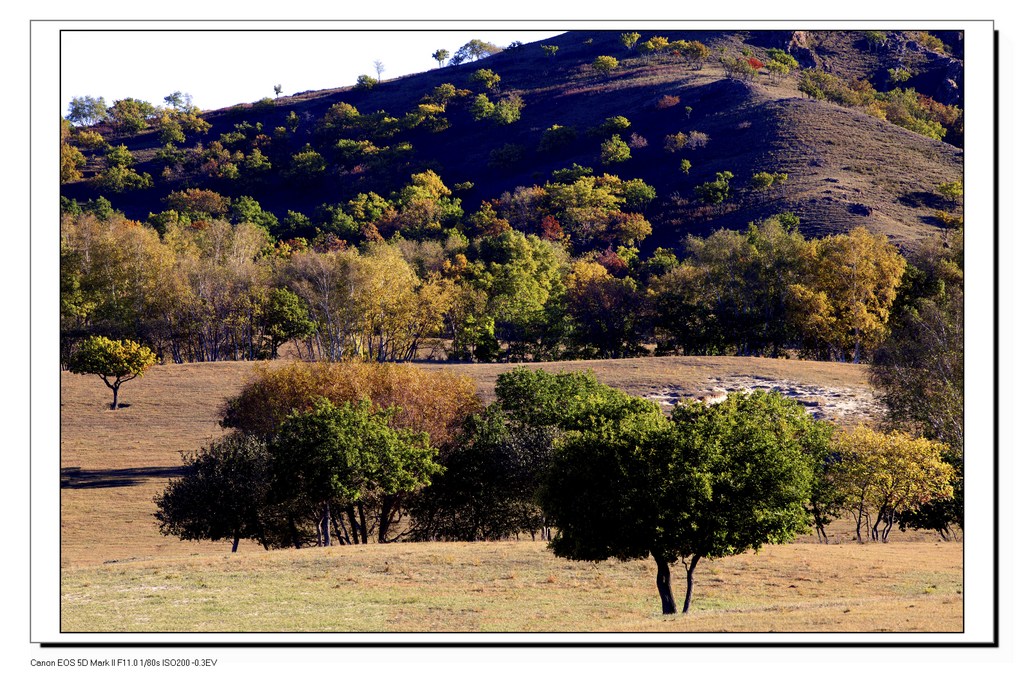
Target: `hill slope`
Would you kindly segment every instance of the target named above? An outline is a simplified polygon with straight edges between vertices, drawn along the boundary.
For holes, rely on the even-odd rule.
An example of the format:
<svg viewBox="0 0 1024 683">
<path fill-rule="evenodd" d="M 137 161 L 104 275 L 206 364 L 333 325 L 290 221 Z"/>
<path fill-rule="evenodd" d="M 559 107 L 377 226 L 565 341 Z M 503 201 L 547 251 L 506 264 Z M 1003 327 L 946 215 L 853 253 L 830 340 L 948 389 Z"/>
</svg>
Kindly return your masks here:
<svg viewBox="0 0 1024 683">
<path fill-rule="evenodd" d="M 884 48 L 869 48 L 859 32 L 666 32 L 667 40 L 702 40 L 714 56 L 698 71 L 670 53 L 645 57 L 622 46 L 618 32 L 570 32 L 544 42 L 559 48 L 551 58 L 535 43 L 476 61 L 382 82 L 371 89 L 347 88 L 310 92 L 203 114 L 213 128 L 203 135 L 191 134 L 180 150 L 184 156 L 200 142 L 206 154 L 223 135 L 248 129 L 250 137 L 225 143 L 228 154 L 262 145 L 274 168 L 263 179 L 218 177 L 200 163 L 169 168 L 156 156 L 161 144 L 156 129 L 121 137 L 104 123 L 96 128 L 113 144 L 125 143 L 156 183 L 149 189 L 109 194 L 90 181 L 105 165 L 99 152 L 90 153 L 84 180 L 63 186 L 63 195 L 83 201 L 103 194 L 132 218 L 143 219 L 166 208 L 165 196 L 184 187 L 207 187 L 230 197 L 251 196 L 282 220 L 289 210 L 313 216 L 321 204 L 347 201 L 361 191 L 386 196 L 408 183 L 411 173 L 434 169 L 449 187 L 469 182 L 456 192 L 467 215 L 504 192 L 548 181 L 552 171 L 577 163 L 627 178 L 640 178 L 657 188 L 657 197 L 645 210 L 655 232 L 643 245 L 647 253 L 657 246 L 676 247 L 687 233 L 705 234 L 718 227 L 736 228 L 785 210 L 799 215 L 802 229 L 813 235 L 841 232 L 862 224 L 907 246 L 936 229 L 934 210 L 943 206 L 935 185 L 962 177 L 963 150 L 849 108 L 804 97 L 797 88 L 799 71 L 773 83 L 762 73 L 750 82 L 728 77 L 717 58 L 746 55 L 766 61 L 769 47 L 787 50 L 805 67 L 817 67 L 845 79 L 860 78 L 884 89 L 887 69 L 896 66 L 915 74 L 907 84 L 940 101 L 958 103 L 957 59 L 922 47 L 907 34 L 890 34 Z M 391 150 L 381 164 L 342 162 L 333 147 L 339 135 L 323 135 L 323 118 L 339 101 L 353 105 L 364 118 L 378 111 L 374 130 L 352 130 L 351 137 Z M 446 105 L 443 126 L 410 125 L 408 115 L 443 82 L 473 92 Z M 611 116 L 624 116 L 631 123 L 620 135 L 635 142 L 631 160 L 602 167 L 599 146 L 609 133 L 595 130 Z M 470 102 L 481 93 L 496 101 L 513 94 L 523 99 L 521 118 L 507 126 L 473 119 Z M 727 169 L 735 175 L 732 197 L 719 207 L 698 203 L 693 188 Z M 307 144 L 326 158 L 326 170 L 311 180 L 285 172 Z M 665 135 L 691 131 L 706 133 L 708 145 L 672 154 L 662 149 Z M 542 136 L 553 125 L 576 128 L 576 139 L 557 149 L 538 151 Z M 750 190 L 751 175 L 760 171 L 788 173 L 788 184 L 763 193 Z M 616 55 L 620 65 L 605 77 L 589 66 L 597 55 Z M 470 78 L 481 67 L 501 75 L 500 84 L 491 92 Z M 693 163 L 689 174 L 679 171 L 683 156 Z M 504 161 L 494 158 L 495 150 L 503 150 Z M 266 138 L 257 142 L 256 127 Z"/>
</svg>

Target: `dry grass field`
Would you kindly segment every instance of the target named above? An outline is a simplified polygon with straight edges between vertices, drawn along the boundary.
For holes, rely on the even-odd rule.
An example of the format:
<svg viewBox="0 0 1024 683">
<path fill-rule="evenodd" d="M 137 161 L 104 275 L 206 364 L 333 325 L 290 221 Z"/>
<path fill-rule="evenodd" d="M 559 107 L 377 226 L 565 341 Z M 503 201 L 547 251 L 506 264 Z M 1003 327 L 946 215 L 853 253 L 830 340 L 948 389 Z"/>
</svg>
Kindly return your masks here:
<svg viewBox="0 0 1024 683">
<path fill-rule="evenodd" d="M 962 544 L 938 542 L 931 534 L 895 534 L 892 544 L 853 544 L 849 523 L 837 522 L 831 530 L 836 544 L 823 547 L 807 536 L 802 542 L 701 565 L 694 613 L 685 618 L 660 617 L 652 562 L 585 564 L 555 559 L 541 542 L 470 544 L 400 544 L 266 552 L 252 543 L 231 556 L 226 543 L 184 542 L 158 533 L 153 499 L 178 471 L 181 450 L 192 450 L 223 433 L 217 423 L 218 408 L 250 377 L 251 362 L 157 366 L 122 389 L 123 410 L 109 411 L 110 393 L 98 378 L 61 374 L 61 520 L 62 624 L 65 631 L 478 631 L 592 631 L 676 630 L 775 631 L 958 631 L 962 629 Z M 835 406 L 853 405 L 860 410 L 841 414 L 840 419 L 869 418 L 873 410 L 863 368 L 846 364 L 725 357 L 721 358 L 654 358 L 543 364 L 547 370 L 592 370 L 601 380 L 640 396 L 706 396 L 745 383 L 800 387 L 805 405 L 827 412 Z M 492 400 L 494 380 L 508 365 L 427 364 L 473 375 L 483 398 Z"/>
<path fill-rule="evenodd" d="M 745 632 L 960 631 L 963 623 L 960 543 L 916 543 L 768 546 L 757 555 L 750 553 L 698 565 L 694 602 L 688 615 L 661 616 L 653 561 L 582 563 L 556 559 L 541 542 L 524 542 L 391 544 L 232 554 L 223 552 L 173 560 L 153 560 L 64 570 L 62 586 L 62 629 L 66 632 L 98 631 L 269 632 L 431 632 L 502 631 L 558 632 L 709 631 Z M 677 570 L 673 586 L 678 600 L 686 588 L 683 573 Z"/>
</svg>

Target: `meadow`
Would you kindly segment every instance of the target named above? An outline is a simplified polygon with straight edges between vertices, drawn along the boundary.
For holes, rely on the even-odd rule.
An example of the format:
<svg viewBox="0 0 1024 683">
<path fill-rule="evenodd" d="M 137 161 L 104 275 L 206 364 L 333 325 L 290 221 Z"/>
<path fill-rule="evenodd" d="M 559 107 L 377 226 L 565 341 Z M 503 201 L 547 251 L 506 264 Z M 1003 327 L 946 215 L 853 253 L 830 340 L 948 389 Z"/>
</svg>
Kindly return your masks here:
<svg viewBox="0 0 1024 683">
<path fill-rule="evenodd" d="M 658 613 L 653 561 L 581 563 L 556 559 L 541 541 L 522 540 L 498 543 L 412 543 L 267 551 L 250 542 L 231 555 L 228 543 L 184 542 L 158 533 L 153 499 L 180 470 L 180 451 L 194 449 L 223 434 L 216 417 L 222 401 L 238 391 L 251 373 L 252 363 L 230 362 L 156 366 L 122 390 L 123 410 L 109 411 L 109 392 L 98 378 L 61 374 L 61 629 L 70 631 L 361 631 L 962 631 L 962 546 L 923 532 L 895 533 L 888 544 L 856 544 L 849 523 L 841 519 L 830 527 L 833 544 L 821 545 L 811 534 L 793 543 L 702 564 L 697 570 L 695 603 L 687 616 L 663 617 Z M 679 357 L 543 364 L 547 370 L 592 369 L 600 380 L 638 395 L 708 396 L 712 387 L 748 382 L 805 386 L 805 405 L 828 409 L 835 396 L 870 395 L 862 366 L 773 359 Z M 509 365 L 424 364 L 470 373 L 485 401 L 493 397 L 493 379 Z M 844 413 L 843 419 L 870 418 L 873 406 L 861 401 L 858 411 Z M 678 570 L 674 582 L 677 597 L 686 583 Z"/>
</svg>

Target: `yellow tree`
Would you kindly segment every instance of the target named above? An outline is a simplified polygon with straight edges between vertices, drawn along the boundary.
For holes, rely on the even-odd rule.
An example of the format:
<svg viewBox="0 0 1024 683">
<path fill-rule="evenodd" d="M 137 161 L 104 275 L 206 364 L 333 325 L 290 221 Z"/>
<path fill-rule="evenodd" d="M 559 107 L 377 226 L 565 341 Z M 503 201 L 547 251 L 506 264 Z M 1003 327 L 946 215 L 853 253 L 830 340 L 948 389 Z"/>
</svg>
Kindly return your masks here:
<svg viewBox="0 0 1024 683">
<path fill-rule="evenodd" d="M 865 228 L 857 227 L 848 234 L 833 235 L 811 243 L 810 276 L 807 284 L 791 285 L 791 294 L 796 303 L 794 307 L 794 322 L 808 343 L 829 349 L 828 355 L 844 360 L 859 362 L 863 354 L 872 352 L 885 339 L 889 314 L 907 263 L 885 236 L 872 234 Z"/>
<path fill-rule="evenodd" d="M 68 365 L 70 371 L 77 374 L 97 374 L 113 392 L 112 411 L 118 408 L 118 394 L 120 386 L 125 382 L 142 375 L 146 370 L 157 362 L 155 354 L 148 348 L 130 340 L 113 340 L 100 336 L 95 336 L 84 340 L 72 356 Z"/>
<path fill-rule="evenodd" d="M 952 498 L 955 469 L 942 458 L 946 447 L 939 442 L 898 431 L 882 433 L 861 425 L 851 431 L 836 433 L 835 448 L 838 458 L 832 472 L 834 484 L 845 496 L 857 522 L 857 538 L 862 541 L 861 528 L 867 528 L 874 512 L 874 522 L 871 526 L 871 539 L 885 542 L 899 514 L 917 509 L 927 503 Z"/>
</svg>

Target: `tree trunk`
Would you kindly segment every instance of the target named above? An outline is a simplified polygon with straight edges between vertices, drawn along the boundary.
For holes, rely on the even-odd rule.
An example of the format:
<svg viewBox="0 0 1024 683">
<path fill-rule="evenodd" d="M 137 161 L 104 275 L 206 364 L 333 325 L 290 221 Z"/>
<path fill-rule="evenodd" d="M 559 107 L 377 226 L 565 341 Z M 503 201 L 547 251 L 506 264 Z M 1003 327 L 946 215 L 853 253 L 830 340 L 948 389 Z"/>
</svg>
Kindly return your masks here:
<svg viewBox="0 0 1024 683">
<path fill-rule="evenodd" d="M 676 606 L 671 589 L 671 579 L 669 563 L 666 559 L 656 554 L 654 557 L 657 567 L 657 573 L 656 584 L 662 603 L 663 615 L 674 614 L 677 612 Z M 689 599 L 689 592 L 686 597 Z"/>
<path fill-rule="evenodd" d="M 700 555 L 694 555 L 687 568 L 687 589 L 683 609 L 684 614 L 688 612 L 691 602 L 693 586 L 693 577 L 695 568 L 700 558 Z"/>
<path fill-rule="evenodd" d="M 118 395 L 119 385 L 116 384 L 111 387 L 113 392 L 113 401 L 111 407 L 112 410 L 116 410 L 118 407 Z"/>
<path fill-rule="evenodd" d="M 368 544 L 368 534 L 364 509 L 362 503 L 357 503 L 357 509 L 359 517 L 359 522 L 361 539 L 363 544 Z"/>
<path fill-rule="evenodd" d="M 231 552 L 233 553 L 237 552 L 238 547 L 240 539 L 240 535 L 236 531 L 233 541 Z"/>
<path fill-rule="evenodd" d="M 347 513 L 352 531 L 352 540 L 354 544 L 358 544 L 360 540 L 359 526 L 356 520 L 354 506 L 350 504 L 347 509 Z"/>
<path fill-rule="evenodd" d="M 328 547 L 331 545 L 330 522 L 330 505 L 326 501 L 323 505 L 321 523 L 320 522 L 321 544 L 324 547 Z"/>
</svg>

